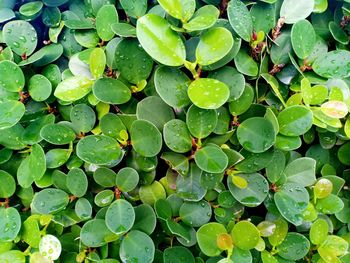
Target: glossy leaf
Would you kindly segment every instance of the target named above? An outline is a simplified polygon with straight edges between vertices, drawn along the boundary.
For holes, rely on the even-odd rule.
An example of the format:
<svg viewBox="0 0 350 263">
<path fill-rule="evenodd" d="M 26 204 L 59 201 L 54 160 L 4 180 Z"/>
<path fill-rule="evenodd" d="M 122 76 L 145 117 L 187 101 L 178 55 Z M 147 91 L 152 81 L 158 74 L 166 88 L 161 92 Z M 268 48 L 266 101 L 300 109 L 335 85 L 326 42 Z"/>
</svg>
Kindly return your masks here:
<svg viewBox="0 0 350 263">
<path fill-rule="evenodd" d="M 233 0 L 229 3 L 227 12 L 230 23 L 236 33 L 244 40 L 248 42 L 252 39 L 251 38 L 253 31 L 253 24 L 251 16 L 248 9 L 247 8 L 244 3 L 240 0 Z"/>
</svg>

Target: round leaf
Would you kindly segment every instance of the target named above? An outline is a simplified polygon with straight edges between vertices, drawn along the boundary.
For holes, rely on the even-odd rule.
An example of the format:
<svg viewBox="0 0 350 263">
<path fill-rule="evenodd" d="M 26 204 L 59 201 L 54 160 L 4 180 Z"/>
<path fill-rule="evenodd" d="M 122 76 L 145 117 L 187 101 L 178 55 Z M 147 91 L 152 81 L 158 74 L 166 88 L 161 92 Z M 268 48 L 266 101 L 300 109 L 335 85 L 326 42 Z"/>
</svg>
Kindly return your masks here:
<svg viewBox="0 0 350 263">
<path fill-rule="evenodd" d="M 211 222 L 200 227 L 197 232 L 196 235 L 199 247 L 204 254 L 210 257 L 212 257 L 220 255 L 222 251 L 217 245 L 217 240 L 220 235 L 223 234 L 227 233 L 225 227 L 221 224 L 215 222 Z"/>
<path fill-rule="evenodd" d="M 124 262 L 134 261 L 137 262 L 153 262 L 155 251 L 155 247 L 153 241 L 149 236 L 142 232 L 137 230 L 132 230 L 122 240 L 119 252 L 120 259 Z"/>
<path fill-rule="evenodd" d="M 18 101 L 14 101 L 10 100 L 11 101 L 1 102 L 0 105 L 0 130 L 1 130 L 12 127 L 13 126 L 21 119 L 25 112 L 25 107 L 22 103 Z"/>
<path fill-rule="evenodd" d="M 186 123 L 180 120 L 175 119 L 168 122 L 164 125 L 164 130 L 163 132 L 165 144 L 174 152 L 183 153 L 190 151 L 192 147 L 192 140 L 190 134 L 190 132 L 188 131 Z"/>
<path fill-rule="evenodd" d="M 83 76 L 74 76 L 76 77 L 71 77 L 66 79 L 60 83 L 59 84 L 56 88 L 54 94 L 57 98 L 67 102 L 72 102 L 80 99 L 87 95 L 91 91 L 91 87 L 93 83 L 93 81 Z"/>
<path fill-rule="evenodd" d="M 172 107 L 177 108 L 182 108 L 190 104 L 190 99 L 188 98 L 187 91 L 190 81 L 189 77 L 179 69 L 170 67 L 161 66 L 155 71 L 154 82 L 156 91 L 163 100 L 166 103 Z"/>
<path fill-rule="evenodd" d="M 12 207 L 8 208 L 1 207 L 0 210 L 0 241 L 3 242 L 9 242 L 14 240 L 19 232 L 21 227 L 21 218 L 19 213 L 16 209 Z"/>
<path fill-rule="evenodd" d="M 326 53 L 320 54 L 313 64 L 312 67 L 315 73 L 323 77 L 328 78 L 346 78 L 350 76 L 350 69 L 349 65 L 350 61 L 350 52 L 345 50 L 337 50 Z"/>
<path fill-rule="evenodd" d="M 138 172 L 134 169 L 130 167 L 125 167 L 120 170 L 119 171 L 116 176 L 116 180 L 115 183 L 120 190 L 124 192 L 128 192 L 134 189 L 138 184 L 139 180 L 139 176 Z"/>
<path fill-rule="evenodd" d="M 15 92 L 17 92 L 23 89 L 25 82 L 24 74 L 19 66 L 12 62 L 7 60 L 5 60 L 0 62 L 0 73 L 1 77 L 0 82 L 0 88 L 2 88 L 8 91 Z"/>
<path fill-rule="evenodd" d="M 188 95 L 192 102 L 198 107 L 204 109 L 216 109 L 220 107 L 228 100 L 230 93 L 228 86 L 222 82 L 218 81 L 219 80 L 205 78 L 195 80 L 191 83 L 188 89 Z"/>
<path fill-rule="evenodd" d="M 191 18 L 195 10 L 196 4 L 195 0 L 183 0 L 179 1 L 173 0 L 158 0 L 159 3 L 165 11 L 174 17 L 185 22 Z"/>
<path fill-rule="evenodd" d="M 109 164 L 118 159 L 121 154 L 121 150 L 119 145 L 117 141 L 113 138 L 101 135 L 90 135 L 80 140 L 77 145 L 76 151 L 79 158 L 86 162 L 101 165 L 105 164 Z"/>
<path fill-rule="evenodd" d="M 291 39 L 293 48 L 295 53 L 300 59 L 304 59 L 308 57 L 310 55 L 314 48 L 316 41 L 316 34 L 314 29 L 311 23 L 307 20 L 301 20 L 299 21 L 293 25 L 291 33 Z"/>
<path fill-rule="evenodd" d="M 240 124 L 237 130 L 237 137 L 239 142 L 245 149 L 254 153 L 261 153 L 268 150 L 275 142 L 276 138 L 274 128 L 270 121 L 266 120 L 265 118 L 259 117 L 254 117 L 246 120 Z"/>
<path fill-rule="evenodd" d="M 304 236 L 298 233 L 288 233 L 286 237 L 282 243 L 277 247 L 278 251 L 278 255 L 285 259 L 295 261 L 301 259 L 308 254 L 310 247 L 310 243 L 308 239 Z"/>
<path fill-rule="evenodd" d="M 305 134 L 312 126 L 313 122 L 313 115 L 311 111 L 304 106 L 296 105 L 295 106 L 291 106 L 283 110 L 278 116 L 278 120 L 280 128 L 280 133 L 287 136 L 297 136 Z"/>
<path fill-rule="evenodd" d="M 14 193 L 16 189 L 16 183 L 12 175 L 6 172 L 7 171 L 0 170 L 0 181 L 3 182 L 0 186 L 0 198 L 7 198 L 11 197 Z"/>
<path fill-rule="evenodd" d="M 24 55 L 28 56 L 32 54 L 36 47 L 38 42 L 37 37 L 37 33 L 34 27 L 28 22 L 21 20 L 17 20 L 6 23 L 3 28 L 3 37 L 7 45 L 7 46 L 11 47 L 12 51 L 21 56 Z"/>
<path fill-rule="evenodd" d="M 135 213 L 133 208 L 131 204 L 127 201 L 122 199 L 119 199 L 115 201 L 108 207 L 106 214 L 106 219 L 105 217 L 107 227 L 114 233 L 120 235 L 125 233 L 130 230 L 134 223 L 135 219 Z"/>
<path fill-rule="evenodd" d="M 111 28 L 111 24 L 112 24 L 119 21 L 119 19 L 117 11 L 114 5 L 110 5 L 106 4 L 101 7 L 97 13 L 96 18 L 96 27 L 97 33 L 102 40 L 104 41 L 108 41 L 112 39 L 114 35 L 114 33 Z"/>
<path fill-rule="evenodd" d="M 260 236 L 259 230 L 255 227 L 255 225 L 248 221 L 241 221 L 234 225 L 234 226 L 231 233 L 232 239 L 233 239 L 234 245 L 243 250 L 249 250 L 254 248 L 258 244 Z"/>
<path fill-rule="evenodd" d="M 67 187 L 72 194 L 77 197 L 81 197 L 84 196 L 88 188 L 88 181 L 86 175 L 83 170 L 82 170 L 78 168 L 74 168 L 68 172 L 66 179 L 66 183 Z"/>
<path fill-rule="evenodd" d="M 284 17 L 285 23 L 289 24 L 293 24 L 299 21 L 300 20 L 307 18 L 312 12 L 314 8 L 315 2 L 314 0 L 310 0 L 306 1 L 302 0 L 284 0 L 282 4 L 280 11 L 280 17 Z"/>
<path fill-rule="evenodd" d="M 199 65 L 206 66 L 212 64 L 218 61 L 228 54 L 231 49 L 233 45 L 233 39 L 232 35 L 228 29 L 221 27 L 215 27 L 210 29 L 200 36 L 200 40 L 197 46 L 196 51 L 196 58 Z"/>
<path fill-rule="evenodd" d="M 93 93 L 96 97 L 99 100 L 106 103 L 111 104 L 121 104 L 125 103 L 129 101 L 131 97 L 131 92 L 129 88 L 122 82 L 120 80 L 109 78 L 101 78 L 96 81 L 93 86 Z"/>
<path fill-rule="evenodd" d="M 28 90 L 31 97 L 36 101 L 43 101 L 47 99 L 51 94 L 52 90 L 52 85 L 50 81 L 44 76 L 40 74 L 36 74 L 30 78 L 28 85 Z"/>
<path fill-rule="evenodd" d="M 73 141 L 76 137 L 76 136 L 73 130 L 66 126 L 62 124 L 50 124 L 43 127 L 40 132 L 40 136 L 45 140 L 50 143 L 56 145 L 62 145 L 67 144 Z"/>
<path fill-rule="evenodd" d="M 41 214 L 52 214 L 58 212 L 62 210 L 68 205 L 69 199 L 68 194 L 67 194 L 63 191 L 59 189 L 51 188 L 46 188 L 35 194 L 33 198 L 31 206 L 35 211 Z"/>
<path fill-rule="evenodd" d="M 106 239 L 110 236 L 114 235 L 113 234 L 107 227 L 105 223 L 105 220 L 101 219 L 93 219 L 85 223 L 81 229 L 80 237 L 83 244 L 89 247 L 100 247 L 106 244 L 107 243 Z"/>
<path fill-rule="evenodd" d="M 240 0 L 233 0 L 229 3 L 227 11 L 229 20 L 232 27 L 237 34 L 244 40 L 248 42 L 252 39 L 251 38 L 253 31 L 253 23 L 252 18 L 248 9 L 244 3 Z"/>
<path fill-rule="evenodd" d="M 133 147 L 136 152 L 145 157 L 152 157 L 156 155 L 160 152 L 162 145 L 162 136 L 158 129 L 151 123 L 145 120 L 137 120 L 132 123 L 130 130 L 130 134 L 132 142 Z"/>
<path fill-rule="evenodd" d="M 209 145 L 200 149 L 196 152 L 194 157 L 195 161 L 198 166 L 198 167 L 207 172 L 212 173 L 219 173 L 223 172 L 226 168 L 228 164 L 228 160 L 227 156 L 218 146 L 214 145 Z"/>
</svg>

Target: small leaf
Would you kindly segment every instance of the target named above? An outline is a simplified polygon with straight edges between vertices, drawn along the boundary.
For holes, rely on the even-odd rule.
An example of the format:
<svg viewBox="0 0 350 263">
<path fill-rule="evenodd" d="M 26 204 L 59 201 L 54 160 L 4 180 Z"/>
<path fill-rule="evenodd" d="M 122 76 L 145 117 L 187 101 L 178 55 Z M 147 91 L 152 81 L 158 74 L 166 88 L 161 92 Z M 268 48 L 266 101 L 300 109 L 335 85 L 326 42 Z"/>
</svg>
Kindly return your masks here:
<svg viewBox="0 0 350 263">
<path fill-rule="evenodd" d="M 309 109 L 304 106 L 294 105 L 296 106 L 291 106 L 283 110 L 278 116 L 278 120 L 280 127 L 280 133 L 286 136 L 297 136 L 305 134 L 312 126 L 313 119 L 313 115 L 310 109 Z"/>
<path fill-rule="evenodd" d="M 25 112 L 25 107 L 22 102 L 17 101 L 9 100 L 10 101 L 0 102 L 0 130 L 3 130 L 12 127 L 20 121 L 20 120 L 23 116 Z"/>
<path fill-rule="evenodd" d="M 162 145 L 162 136 L 158 129 L 154 125 L 148 121 L 144 120 L 137 120 L 133 122 L 133 123 L 130 129 L 130 134 L 132 142 L 133 147 L 135 151 L 145 157 L 151 157 L 155 156 L 160 152 Z"/>
<path fill-rule="evenodd" d="M 24 74 L 19 66 L 12 62 L 7 60 L 3 60 L 5 61 L 0 61 L 0 73 L 1 77 L 0 84 L 0 88 L 2 88 L 8 91 L 13 92 L 17 92 L 22 90 L 24 86 L 25 82 Z"/>
<path fill-rule="evenodd" d="M 206 5 L 199 8 L 192 17 L 190 21 L 186 23 L 183 24 L 183 28 L 189 32 L 202 30 L 207 29 L 213 26 L 218 19 L 220 11 L 215 6 L 211 5 Z"/>
<path fill-rule="evenodd" d="M 314 159 L 306 157 L 302 157 L 295 160 L 294 160 L 287 165 L 284 171 L 284 173 L 286 177 L 287 182 L 297 183 L 305 187 L 313 185 L 315 183 L 316 179 L 315 175 L 316 171 L 316 162 Z"/>
<path fill-rule="evenodd" d="M 215 110 L 208 110 L 199 108 L 194 105 L 192 105 L 189 109 L 187 113 L 186 119 L 186 123 L 190 132 L 194 137 L 199 138 L 204 138 L 211 134 L 210 133 L 214 131 L 218 120 L 218 118 L 217 114 Z"/>
<path fill-rule="evenodd" d="M 230 23 L 235 32 L 244 40 L 248 42 L 252 39 L 251 38 L 253 31 L 253 23 L 252 18 L 245 4 L 240 0 L 233 0 L 229 2 L 229 3 L 227 12 Z"/>
<path fill-rule="evenodd" d="M 279 246 L 277 247 L 278 251 L 278 255 L 285 259 L 289 260 L 293 260 L 295 261 L 301 259 L 305 256 L 306 256 L 309 251 L 310 247 L 310 243 L 308 239 L 304 236 L 298 233 L 296 233 L 290 232 Z"/>
<path fill-rule="evenodd" d="M 293 48 L 295 53 L 300 59 L 304 59 L 308 57 L 310 55 L 314 48 L 316 41 L 316 34 L 314 29 L 312 25 L 309 21 L 304 19 L 299 21 L 293 25 L 291 33 L 291 39 Z"/>
<path fill-rule="evenodd" d="M 159 4 L 161 5 L 164 10 L 172 16 L 184 22 L 188 21 L 192 16 L 195 10 L 196 4 L 195 0 L 182 0 L 178 1 L 174 0 L 158 0 Z"/>
<path fill-rule="evenodd" d="M 57 145 L 62 145 L 67 144 L 73 141 L 76 137 L 76 136 L 73 130 L 67 126 L 60 124 L 51 124 L 44 126 L 40 131 L 40 135 L 43 139 L 52 144 Z"/>
<path fill-rule="evenodd" d="M 96 81 L 93 86 L 93 93 L 96 97 L 98 99 L 103 102 L 110 104 L 123 104 L 129 101 L 131 97 L 131 92 L 129 88 L 124 83 L 119 80 L 110 78 L 101 78 Z"/>
<path fill-rule="evenodd" d="M 123 262 L 127 262 L 129 258 L 131 258 L 138 262 L 144 261 L 147 262 L 153 262 L 155 251 L 155 246 L 152 239 L 146 234 L 140 231 L 136 230 L 132 230 L 124 237 L 121 243 L 119 253 L 120 258 Z"/>
<path fill-rule="evenodd" d="M 97 13 L 96 18 L 96 27 L 97 33 L 102 40 L 104 41 L 108 41 L 112 39 L 114 35 L 114 32 L 112 31 L 111 24 L 116 23 L 120 20 L 119 19 L 117 11 L 114 5 L 110 5 L 106 4 L 101 7 Z"/>
<path fill-rule="evenodd" d="M 312 225 L 310 229 L 310 240 L 313 244 L 318 245 L 322 244 L 325 239 L 326 239 L 328 235 L 329 227 L 327 221 L 323 219 L 317 219 Z"/>
<path fill-rule="evenodd" d="M 321 54 L 315 61 L 312 66 L 315 73 L 323 77 L 328 78 L 346 78 L 350 76 L 350 69 L 349 65 L 350 61 L 350 52 L 345 50 L 334 50 L 336 51 L 331 51 L 327 53 Z"/>
<path fill-rule="evenodd" d="M 231 233 L 234 245 L 243 250 L 248 250 L 252 249 L 258 244 L 260 236 L 259 230 L 255 227 L 255 225 L 248 221 L 241 221 L 234 225 L 234 226 Z"/>
<path fill-rule="evenodd" d="M 207 145 L 196 152 L 194 157 L 195 161 L 198 166 L 198 167 L 207 172 L 212 173 L 219 173 L 223 172 L 226 168 L 228 163 L 228 159 L 226 155 L 221 149 L 221 148 L 215 145 Z"/>
<path fill-rule="evenodd" d="M 90 65 L 90 69 L 92 76 L 96 79 L 100 78 L 103 74 L 105 69 L 106 63 L 106 57 L 104 52 L 103 49 L 99 48 L 94 48 L 96 49 L 93 49 L 90 55 L 90 62 L 89 60 Z"/>
<path fill-rule="evenodd" d="M 127 201 L 122 199 L 119 199 L 115 201 L 108 207 L 106 214 L 106 219 L 105 217 L 107 227 L 114 233 L 120 235 L 125 233 L 130 230 L 134 223 L 135 219 L 135 213 L 133 208 L 131 204 Z"/>
<path fill-rule="evenodd" d="M 31 205 L 32 209 L 38 213 L 43 214 L 51 214 L 56 213 L 62 210 L 68 205 L 69 199 L 68 194 L 67 194 L 63 191 L 59 189 L 51 188 L 46 188 L 36 193 L 33 198 Z"/>
<path fill-rule="evenodd" d="M 16 209 L 12 207 L 8 208 L 0 207 L 0 241 L 3 242 L 9 242 L 14 240 L 18 234 L 20 230 L 21 226 L 21 218 L 19 213 Z M 0 258 L 1 260 L 1 255 Z"/>
<path fill-rule="evenodd" d="M 204 254 L 210 257 L 212 257 L 220 255 L 222 251 L 223 250 L 219 248 L 217 244 L 217 240 L 220 235 L 223 234 L 227 233 L 225 227 L 221 224 L 215 222 L 211 222 L 200 227 L 197 232 L 196 235 L 199 247 Z"/>
<path fill-rule="evenodd" d="M 164 126 L 163 134 L 165 143 L 172 151 L 180 153 L 184 153 L 190 151 L 192 147 L 192 140 L 186 124 L 186 123 L 180 120 L 175 120 L 175 119 L 166 123 Z"/>
<path fill-rule="evenodd" d="M 214 79 L 205 78 L 201 78 L 196 80 L 191 83 L 188 89 L 188 95 L 192 102 L 198 107 L 204 109 L 216 109 L 223 105 L 228 99 L 230 94 L 228 86 L 222 82 Z"/>
<path fill-rule="evenodd" d="M 231 49 L 233 45 L 233 38 L 231 32 L 225 28 L 221 27 L 215 27 L 210 29 L 200 36 L 200 40 L 197 46 L 196 51 L 196 57 L 198 64 L 204 66 L 212 64 L 218 61 L 228 54 Z"/>
<path fill-rule="evenodd" d="M 131 190 L 135 189 L 139 182 L 139 176 L 138 172 L 134 169 L 130 167 L 125 167 L 118 171 L 118 172 L 116 176 L 115 184 L 121 191 L 126 192 L 133 191 Z"/>
<path fill-rule="evenodd" d="M 87 95 L 91 90 L 92 84 L 93 86 L 93 81 L 87 78 L 88 77 L 84 77 L 74 76 L 76 77 L 71 77 L 64 80 L 56 87 L 54 94 L 57 98 L 67 102 L 72 102 L 80 99 Z"/>
</svg>

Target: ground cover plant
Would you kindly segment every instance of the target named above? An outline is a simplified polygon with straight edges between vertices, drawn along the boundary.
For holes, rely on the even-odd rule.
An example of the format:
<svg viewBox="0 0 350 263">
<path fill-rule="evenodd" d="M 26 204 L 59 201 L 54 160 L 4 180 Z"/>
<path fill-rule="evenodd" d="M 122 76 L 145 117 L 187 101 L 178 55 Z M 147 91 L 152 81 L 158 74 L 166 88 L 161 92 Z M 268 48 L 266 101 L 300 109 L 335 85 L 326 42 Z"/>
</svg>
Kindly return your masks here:
<svg viewBox="0 0 350 263">
<path fill-rule="evenodd" d="M 0 262 L 22 263 L 71 262 L 129 263 L 158 262 L 187 262 L 281 263 L 304 262 L 321 263 L 350 262 L 349 248 L 350 236 L 350 116 L 350 58 L 349 43 L 350 21 L 350 1 L 304 0 L 150 0 L 54 0 L 28 1 L 2 0 L 0 7 Z"/>
</svg>

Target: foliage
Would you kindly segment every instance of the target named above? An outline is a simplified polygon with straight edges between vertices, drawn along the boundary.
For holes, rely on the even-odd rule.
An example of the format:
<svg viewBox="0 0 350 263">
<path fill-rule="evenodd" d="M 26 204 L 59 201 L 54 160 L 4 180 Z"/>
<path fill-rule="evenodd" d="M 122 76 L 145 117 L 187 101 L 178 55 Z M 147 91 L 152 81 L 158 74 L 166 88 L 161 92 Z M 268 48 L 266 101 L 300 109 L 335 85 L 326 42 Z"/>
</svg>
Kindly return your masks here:
<svg viewBox="0 0 350 263">
<path fill-rule="evenodd" d="M 98 262 L 102 263 L 133 262 L 221 262 L 248 263 L 303 262 L 322 263 L 349 262 L 350 222 L 350 195 L 348 186 L 350 181 L 350 57 L 349 44 L 350 22 L 350 1 L 304 0 L 119 0 L 56 0 L 28 1 L 5 0 L 0 2 L 0 262 L 31 263 L 54 262 Z"/>
</svg>

